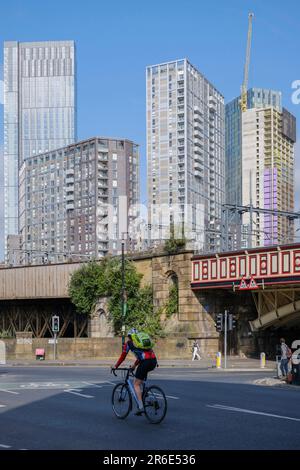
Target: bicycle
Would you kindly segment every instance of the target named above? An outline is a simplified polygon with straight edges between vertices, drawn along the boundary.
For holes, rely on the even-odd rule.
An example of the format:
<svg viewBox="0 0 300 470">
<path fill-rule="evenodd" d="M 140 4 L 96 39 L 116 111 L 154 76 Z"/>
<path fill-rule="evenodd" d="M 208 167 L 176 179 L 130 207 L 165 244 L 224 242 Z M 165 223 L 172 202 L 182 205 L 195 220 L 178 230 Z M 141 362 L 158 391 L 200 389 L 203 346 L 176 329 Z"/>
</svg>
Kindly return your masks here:
<svg viewBox="0 0 300 470">
<path fill-rule="evenodd" d="M 117 418 L 121 419 L 125 419 L 129 414 L 132 409 L 132 396 L 138 406 L 138 401 L 133 384 L 129 377 L 134 377 L 135 376 L 131 368 L 120 368 L 116 369 L 112 368 L 111 371 L 117 378 L 116 370 L 125 371 L 125 377 L 124 382 L 117 383 L 112 392 L 112 408 Z M 167 400 L 165 394 L 161 388 L 155 385 L 147 387 L 144 381 L 143 385 L 142 398 L 144 408 L 144 412 L 147 419 L 153 424 L 158 424 L 162 422 L 166 415 L 167 409 Z"/>
</svg>

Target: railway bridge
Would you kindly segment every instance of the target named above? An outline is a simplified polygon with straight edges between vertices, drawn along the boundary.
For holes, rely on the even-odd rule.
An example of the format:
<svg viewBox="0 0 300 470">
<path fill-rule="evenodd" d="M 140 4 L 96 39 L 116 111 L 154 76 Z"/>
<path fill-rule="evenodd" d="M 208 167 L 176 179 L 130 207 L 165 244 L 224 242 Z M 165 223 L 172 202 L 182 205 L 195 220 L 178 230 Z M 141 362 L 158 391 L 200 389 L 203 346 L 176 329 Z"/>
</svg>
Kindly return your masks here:
<svg viewBox="0 0 300 470">
<path fill-rule="evenodd" d="M 245 294 L 250 292 L 257 312 L 257 317 L 250 321 L 250 327 L 253 332 L 264 330 L 270 327 L 275 328 L 300 326 L 300 244 L 293 244 L 251 249 L 232 252 L 194 256 L 192 260 L 192 274 L 191 289 L 196 292 L 224 291 L 229 295 L 236 295 L 242 304 L 245 300 Z"/>
<path fill-rule="evenodd" d="M 174 255 L 148 253 L 132 258 L 139 272 L 143 274 L 143 283 L 152 285 L 154 302 L 155 307 L 162 307 L 168 298 L 170 287 L 170 280 L 177 278 L 179 298 L 178 312 L 169 319 L 166 332 L 187 338 L 199 338 L 206 351 L 213 353 L 221 347 L 219 335 L 216 331 L 214 321 L 216 314 L 228 309 L 237 314 L 238 326 L 231 338 L 233 352 L 255 353 L 260 350 L 273 351 L 280 335 L 284 335 L 288 339 L 293 340 L 300 335 L 300 244 L 292 244 L 228 252 L 198 255 L 191 251 L 184 251 Z M 92 337 L 88 317 L 77 314 L 70 301 L 68 291 L 70 277 L 83 263 L 63 263 L 38 266 L 23 266 L 0 269 L 0 332 L 8 330 L 14 335 L 18 332 L 32 332 L 32 336 L 38 338 L 51 337 L 51 315 L 59 314 L 61 321 L 60 337 Z"/>
</svg>

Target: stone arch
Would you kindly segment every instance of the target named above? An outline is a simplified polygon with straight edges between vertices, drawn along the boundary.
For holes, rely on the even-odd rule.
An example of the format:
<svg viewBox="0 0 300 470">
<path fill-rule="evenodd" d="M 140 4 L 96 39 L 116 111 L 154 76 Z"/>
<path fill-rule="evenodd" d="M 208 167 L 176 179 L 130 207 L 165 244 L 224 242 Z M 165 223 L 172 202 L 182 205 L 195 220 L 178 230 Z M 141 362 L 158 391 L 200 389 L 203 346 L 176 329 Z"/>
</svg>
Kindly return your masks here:
<svg viewBox="0 0 300 470">
<path fill-rule="evenodd" d="M 0 341 L 0 364 L 4 364 L 5 366 L 6 362 L 6 345 L 4 341 Z"/>
<path fill-rule="evenodd" d="M 178 315 L 179 311 L 179 279 L 177 273 L 173 270 L 168 270 L 165 274 L 165 275 L 167 279 L 168 291 L 167 304 L 171 303 L 170 307 L 173 306 L 174 310 L 172 313 L 170 310 L 169 315 L 174 314 Z"/>
<path fill-rule="evenodd" d="M 99 338 L 112 337 L 114 336 L 111 322 L 109 321 L 108 302 L 108 298 L 103 297 L 98 300 L 93 313 L 89 321 L 89 336 L 95 338 Z"/>
</svg>

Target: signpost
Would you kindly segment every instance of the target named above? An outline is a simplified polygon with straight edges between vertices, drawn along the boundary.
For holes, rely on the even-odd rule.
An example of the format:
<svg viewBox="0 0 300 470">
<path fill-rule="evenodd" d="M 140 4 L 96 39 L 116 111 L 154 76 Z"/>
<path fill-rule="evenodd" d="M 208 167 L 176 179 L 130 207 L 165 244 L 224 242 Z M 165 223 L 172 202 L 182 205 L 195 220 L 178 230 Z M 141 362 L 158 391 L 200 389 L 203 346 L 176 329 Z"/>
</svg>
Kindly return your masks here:
<svg viewBox="0 0 300 470">
<path fill-rule="evenodd" d="M 227 320 L 228 314 L 227 310 L 225 310 L 224 319 L 224 367 L 226 370 L 227 366 L 227 327 L 228 329 Z"/>
<path fill-rule="evenodd" d="M 57 350 L 57 333 L 59 332 L 60 328 L 60 321 L 59 316 L 55 315 L 53 316 L 52 317 L 52 331 L 54 334 L 54 360 L 56 360 Z"/>
</svg>

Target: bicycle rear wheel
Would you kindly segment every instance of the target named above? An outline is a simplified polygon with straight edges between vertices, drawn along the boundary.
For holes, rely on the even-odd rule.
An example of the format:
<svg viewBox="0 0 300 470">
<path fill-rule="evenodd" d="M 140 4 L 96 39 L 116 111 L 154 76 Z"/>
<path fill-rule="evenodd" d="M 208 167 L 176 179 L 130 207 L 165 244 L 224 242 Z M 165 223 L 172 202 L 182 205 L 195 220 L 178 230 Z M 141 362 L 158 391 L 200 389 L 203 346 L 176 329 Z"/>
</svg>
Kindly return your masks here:
<svg viewBox="0 0 300 470">
<path fill-rule="evenodd" d="M 130 392 L 128 387 L 126 383 L 118 383 L 114 388 L 112 394 L 112 407 L 115 414 L 119 419 L 125 419 L 128 415 L 132 408 L 132 400 Z"/>
<path fill-rule="evenodd" d="M 143 401 L 145 413 L 146 416 L 149 421 L 154 424 L 159 424 L 165 418 L 167 410 L 167 400 L 165 395 L 162 389 L 157 386 L 153 385 L 148 388 L 146 388 L 143 397 Z"/>
</svg>

